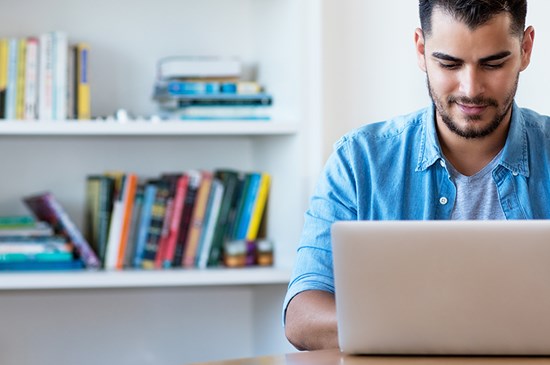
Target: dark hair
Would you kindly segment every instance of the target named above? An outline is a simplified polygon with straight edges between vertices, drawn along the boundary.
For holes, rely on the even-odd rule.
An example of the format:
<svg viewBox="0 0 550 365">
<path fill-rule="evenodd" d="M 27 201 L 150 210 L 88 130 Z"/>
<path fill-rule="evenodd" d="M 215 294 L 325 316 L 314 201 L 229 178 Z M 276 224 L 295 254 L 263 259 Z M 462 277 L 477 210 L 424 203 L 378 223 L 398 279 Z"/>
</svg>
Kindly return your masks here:
<svg viewBox="0 0 550 365">
<path fill-rule="evenodd" d="M 474 29 L 488 22 L 492 17 L 502 13 L 509 13 L 512 20 L 510 32 L 514 35 L 522 37 L 525 26 L 525 21 L 527 10 L 527 0 L 419 0 L 419 13 L 421 26 L 425 36 L 430 36 L 432 29 L 431 20 L 434 8 L 437 8 L 450 15 L 459 21 L 465 23 L 470 29 Z"/>
</svg>

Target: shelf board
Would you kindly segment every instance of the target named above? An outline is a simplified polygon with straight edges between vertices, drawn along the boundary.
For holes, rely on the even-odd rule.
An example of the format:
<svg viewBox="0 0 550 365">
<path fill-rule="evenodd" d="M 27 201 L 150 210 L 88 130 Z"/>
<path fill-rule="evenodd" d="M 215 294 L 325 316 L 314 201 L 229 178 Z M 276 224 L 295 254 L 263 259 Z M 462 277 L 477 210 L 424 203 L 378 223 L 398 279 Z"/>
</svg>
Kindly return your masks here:
<svg viewBox="0 0 550 365">
<path fill-rule="evenodd" d="M 143 270 L 103 271 L 91 271 L 21 272 L 8 271 L 0 273 L 0 290 L 66 289 L 119 288 L 175 287 L 234 286 L 240 286 L 278 284 L 288 284 L 291 269 L 267 267 L 254 267 L 250 268 L 189 269 Z"/>
<path fill-rule="evenodd" d="M 269 121 L 179 121 L 175 120 L 154 122 L 143 120 L 137 120 L 125 122 L 84 120 L 50 121 L 26 121 L 0 120 L 0 136 L 5 135 L 59 136 L 64 135 L 72 136 L 115 135 L 137 136 L 186 135 L 287 135 L 297 133 L 297 122 L 275 120 Z"/>
</svg>

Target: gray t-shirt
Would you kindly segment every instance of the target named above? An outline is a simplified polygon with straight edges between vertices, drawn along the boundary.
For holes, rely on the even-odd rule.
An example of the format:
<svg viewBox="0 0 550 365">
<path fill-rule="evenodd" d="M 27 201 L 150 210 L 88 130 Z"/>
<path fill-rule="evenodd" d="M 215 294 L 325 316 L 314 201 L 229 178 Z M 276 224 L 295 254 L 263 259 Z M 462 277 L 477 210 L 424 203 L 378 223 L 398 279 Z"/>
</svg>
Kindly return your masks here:
<svg viewBox="0 0 550 365">
<path fill-rule="evenodd" d="M 492 171 L 499 163 L 502 151 L 496 157 L 481 170 L 472 176 L 466 176 L 459 173 L 447 160 L 446 162 L 449 172 L 457 190 L 456 201 L 451 214 L 451 219 L 456 220 L 497 220 L 505 218 L 498 196 L 497 188 L 492 176 Z"/>
</svg>

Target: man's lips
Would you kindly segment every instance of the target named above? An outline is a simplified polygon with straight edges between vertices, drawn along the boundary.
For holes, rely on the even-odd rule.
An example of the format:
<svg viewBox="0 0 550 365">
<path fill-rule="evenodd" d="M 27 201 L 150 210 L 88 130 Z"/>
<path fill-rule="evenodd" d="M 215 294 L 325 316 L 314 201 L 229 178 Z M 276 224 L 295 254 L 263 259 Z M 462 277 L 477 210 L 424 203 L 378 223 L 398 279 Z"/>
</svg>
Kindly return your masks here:
<svg viewBox="0 0 550 365">
<path fill-rule="evenodd" d="M 478 115 L 482 113 L 486 110 L 487 106 L 471 105 L 469 105 L 457 103 L 458 108 L 460 109 L 462 113 L 472 116 L 473 115 Z"/>
</svg>

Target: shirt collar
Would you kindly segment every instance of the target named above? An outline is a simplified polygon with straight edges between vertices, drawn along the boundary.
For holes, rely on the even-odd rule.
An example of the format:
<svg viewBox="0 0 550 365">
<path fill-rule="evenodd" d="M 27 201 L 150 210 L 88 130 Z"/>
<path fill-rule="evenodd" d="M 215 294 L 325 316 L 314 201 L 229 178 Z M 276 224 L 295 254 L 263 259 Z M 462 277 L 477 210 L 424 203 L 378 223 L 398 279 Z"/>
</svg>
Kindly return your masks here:
<svg viewBox="0 0 550 365">
<path fill-rule="evenodd" d="M 512 113 L 510 127 L 505 145 L 502 154 L 500 164 L 515 174 L 519 174 L 529 177 L 529 168 L 527 154 L 527 133 L 525 127 L 525 122 L 518 106 L 514 102 L 512 106 Z M 415 171 L 424 171 L 438 160 L 443 158 L 435 126 L 435 107 L 432 103 L 432 106 L 426 109 L 423 115 L 423 126 L 418 163 Z"/>
</svg>

